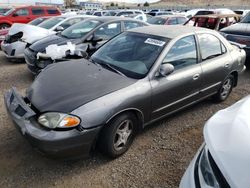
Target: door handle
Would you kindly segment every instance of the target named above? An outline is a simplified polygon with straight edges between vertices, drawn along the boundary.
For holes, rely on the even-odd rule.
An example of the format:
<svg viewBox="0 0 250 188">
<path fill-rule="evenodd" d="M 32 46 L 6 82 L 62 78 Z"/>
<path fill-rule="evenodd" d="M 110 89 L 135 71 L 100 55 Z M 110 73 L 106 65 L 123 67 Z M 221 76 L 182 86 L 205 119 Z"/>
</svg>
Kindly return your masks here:
<svg viewBox="0 0 250 188">
<path fill-rule="evenodd" d="M 193 80 L 197 80 L 198 79 L 200 75 L 199 74 L 195 74 L 193 77 Z"/>
</svg>

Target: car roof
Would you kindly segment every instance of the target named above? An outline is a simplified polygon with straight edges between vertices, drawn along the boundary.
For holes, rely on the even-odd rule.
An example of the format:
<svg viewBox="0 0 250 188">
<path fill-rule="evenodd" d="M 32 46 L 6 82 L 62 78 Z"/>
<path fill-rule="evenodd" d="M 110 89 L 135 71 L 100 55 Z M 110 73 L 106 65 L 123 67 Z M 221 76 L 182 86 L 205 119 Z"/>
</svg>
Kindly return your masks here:
<svg viewBox="0 0 250 188">
<path fill-rule="evenodd" d="M 158 15 L 154 17 L 159 18 L 167 18 L 176 17 L 180 17 L 187 18 L 183 15 Z"/>
<path fill-rule="evenodd" d="M 242 17 L 240 15 L 236 14 L 211 14 L 209 15 L 197 15 L 193 17 L 196 18 L 220 18 L 235 17 Z"/>
<path fill-rule="evenodd" d="M 129 30 L 132 32 L 147 34 L 159 36 L 172 39 L 177 37 L 181 35 L 189 34 L 193 34 L 196 32 L 202 32 L 202 31 L 211 33 L 213 31 L 209 29 L 198 27 L 187 26 L 179 25 L 171 25 L 167 26 L 159 25 L 149 25 L 151 26 L 140 27 Z"/>
<path fill-rule="evenodd" d="M 97 20 L 103 22 L 115 21 L 118 20 L 116 21 L 123 20 L 129 20 L 133 21 L 142 22 L 142 21 L 127 17 L 112 16 L 103 16 L 99 17 L 90 18 L 87 20 Z"/>
</svg>

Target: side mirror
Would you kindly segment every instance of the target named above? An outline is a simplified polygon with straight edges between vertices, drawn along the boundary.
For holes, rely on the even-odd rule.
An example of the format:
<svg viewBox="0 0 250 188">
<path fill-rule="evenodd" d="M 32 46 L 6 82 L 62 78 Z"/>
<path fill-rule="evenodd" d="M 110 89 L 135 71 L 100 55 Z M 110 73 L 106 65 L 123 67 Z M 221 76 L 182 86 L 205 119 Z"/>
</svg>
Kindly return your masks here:
<svg viewBox="0 0 250 188">
<path fill-rule="evenodd" d="M 86 41 L 89 42 L 91 42 L 94 46 L 99 42 L 103 40 L 102 38 L 95 35 L 90 35 L 92 36 L 88 37 Z"/>
<path fill-rule="evenodd" d="M 61 26 L 57 26 L 55 30 L 58 32 L 60 32 L 64 30 L 65 29 Z"/>
<path fill-rule="evenodd" d="M 174 66 L 172 64 L 168 63 L 164 64 L 161 64 L 159 71 L 159 74 L 164 77 L 172 73 L 173 71 L 174 73 Z"/>
<path fill-rule="evenodd" d="M 19 15 L 15 13 L 14 14 L 13 12 L 12 17 L 17 17 Z"/>
</svg>

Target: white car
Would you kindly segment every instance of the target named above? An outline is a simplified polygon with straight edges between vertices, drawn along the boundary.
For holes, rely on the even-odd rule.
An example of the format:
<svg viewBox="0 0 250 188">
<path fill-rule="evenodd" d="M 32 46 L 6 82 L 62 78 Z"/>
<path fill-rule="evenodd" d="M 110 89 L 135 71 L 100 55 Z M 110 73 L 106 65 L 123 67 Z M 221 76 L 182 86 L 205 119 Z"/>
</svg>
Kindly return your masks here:
<svg viewBox="0 0 250 188">
<path fill-rule="evenodd" d="M 230 188 L 228 187 L 237 188 L 250 188 L 250 118 L 249 114 L 250 96 L 247 96 L 230 107 L 220 111 L 209 119 L 204 128 L 204 135 L 205 143 L 200 148 L 183 176 L 179 187 L 182 188 Z"/>
<path fill-rule="evenodd" d="M 115 16 L 121 16 L 128 17 L 132 17 L 139 20 L 146 22 L 147 21 L 147 17 L 143 11 L 139 10 L 134 10 L 128 9 L 130 10 L 122 10 L 117 12 Z"/>
<path fill-rule="evenodd" d="M 13 24 L 9 31 L 9 32 L 5 39 L 1 44 L 1 48 L 5 54 L 6 58 L 24 58 L 24 52 L 25 48 L 29 46 L 33 43 L 41 39 L 57 32 L 59 32 L 69 27 L 74 24 L 79 22 L 87 18 L 89 18 L 92 16 L 77 15 L 79 16 L 58 16 L 50 18 L 47 20 L 36 26 L 25 24 L 17 23 Z"/>
</svg>

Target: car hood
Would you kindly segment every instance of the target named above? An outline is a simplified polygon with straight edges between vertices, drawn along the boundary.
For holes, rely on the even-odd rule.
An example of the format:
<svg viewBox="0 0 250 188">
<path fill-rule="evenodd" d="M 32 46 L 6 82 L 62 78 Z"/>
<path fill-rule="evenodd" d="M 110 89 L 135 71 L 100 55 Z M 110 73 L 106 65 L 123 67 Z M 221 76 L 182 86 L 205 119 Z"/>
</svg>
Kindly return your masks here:
<svg viewBox="0 0 250 188">
<path fill-rule="evenodd" d="M 210 152 L 219 168 L 230 185 L 231 187 L 235 187 L 248 188 L 250 184 L 250 121 L 249 110 L 250 102 L 250 95 L 230 107 L 226 109 L 220 111 L 215 114 L 206 124 L 204 130 L 204 135 L 205 141 L 208 147 Z"/>
<path fill-rule="evenodd" d="M 75 43 L 75 40 L 64 38 L 66 37 L 63 37 L 59 34 L 53 34 L 55 35 L 51 35 L 40 40 L 36 42 L 29 47 L 31 49 L 34 51 L 39 52 L 44 52 L 47 46 L 48 48 L 48 46 L 53 44 L 62 45 L 67 44 L 67 42 L 70 42 Z"/>
<path fill-rule="evenodd" d="M 17 23 L 13 24 L 9 30 L 8 36 L 9 35 L 13 35 L 18 33 L 21 32 L 23 33 L 22 40 L 30 44 L 47 36 L 55 33 L 55 31 L 51 31 L 40 27 L 27 24 L 24 24 Z"/>
<path fill-rule="evenodd" d="M 68 113 L 81 106 L 91 101 L 115 91 L 121 89 L 130 85 L 136 82 L 136 80 L 121 75 L 101 67 L 92 63 L 85 59 L 79 59 L 81 60 L 68 61 L 55 64 L 49 66 L 44 70 L 40 73 L 31 86 L 27 91 L 27 97 L 31 102 L 40 112 L 55 111 L 61 112 Z"/>
<path fill-rule="evenodd" d="M 245 35 L 250 36 L 250 24 L 248 23 L 237 23 L 235 24 L 234 24 L 228 27 L 221 29 L 220 31 L 228 34 L 243 35 Z"/>
</svg>

